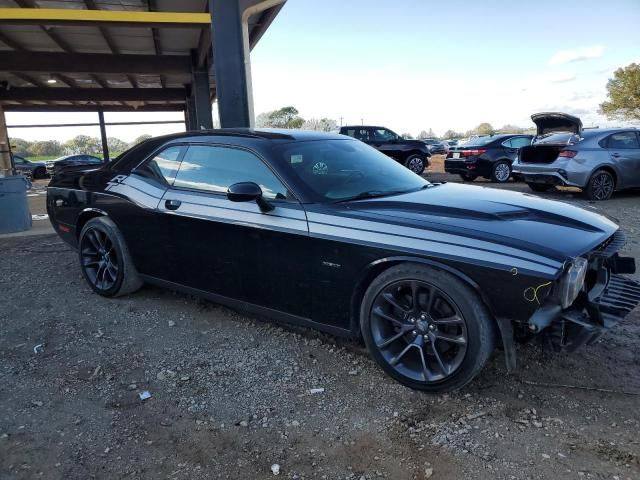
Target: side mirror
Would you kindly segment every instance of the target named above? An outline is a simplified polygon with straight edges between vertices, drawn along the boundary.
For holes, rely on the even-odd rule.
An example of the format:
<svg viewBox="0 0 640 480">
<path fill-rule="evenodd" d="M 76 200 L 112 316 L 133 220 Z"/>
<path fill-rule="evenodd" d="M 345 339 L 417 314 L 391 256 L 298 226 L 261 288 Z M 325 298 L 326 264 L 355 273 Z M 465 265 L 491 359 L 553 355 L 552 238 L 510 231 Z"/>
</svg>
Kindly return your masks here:
<svg viewBox="0 0 640 480">
<path fill-rule="evenodd" d="M 259 185 L 253 182 L 239 182 L 229 186 L 227 192 L 227 198 L 233 202 L 244 202 L 255 201 L 262 212 L 267 212 L 273 210 L 275 207 L 263 198 L 263 193 Z"/>
</svg>

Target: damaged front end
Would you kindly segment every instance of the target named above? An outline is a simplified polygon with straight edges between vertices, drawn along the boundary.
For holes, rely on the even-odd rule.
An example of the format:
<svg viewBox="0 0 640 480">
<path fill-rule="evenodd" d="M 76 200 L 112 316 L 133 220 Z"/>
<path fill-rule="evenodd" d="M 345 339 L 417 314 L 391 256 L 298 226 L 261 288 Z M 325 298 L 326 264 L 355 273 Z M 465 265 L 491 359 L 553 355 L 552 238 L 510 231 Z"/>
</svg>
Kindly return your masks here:
<svg viewBox="0 0 640 480">
<path fill-rule="evenodd" d="M 624 234 L 619 230 L 602 244 L 595 249 L 567 264 L 562 277 L 548 288 L 541 306 L 528 321 L 529 330 L 534 333 L 544 333 L 546 342 L 556 351 L 572 351 L 584 344 L 591 344 L 626 317 L 640 302 L 640 284 L 623 276 L 635 273 L 635 262 L 633 258 L 619 256 L 618 252 L 625 243 Z"/>
</svg>

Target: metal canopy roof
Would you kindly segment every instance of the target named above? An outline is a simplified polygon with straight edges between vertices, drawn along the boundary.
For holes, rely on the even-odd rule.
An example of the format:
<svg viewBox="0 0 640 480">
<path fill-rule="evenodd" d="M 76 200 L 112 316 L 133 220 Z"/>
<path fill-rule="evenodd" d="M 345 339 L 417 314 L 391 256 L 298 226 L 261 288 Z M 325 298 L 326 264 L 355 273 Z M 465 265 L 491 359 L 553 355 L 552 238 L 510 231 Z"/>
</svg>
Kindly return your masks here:
<svg viewBox="0 0 640 480">
<path fill-rule="evenodd" d="M 207 0 L 0 0 L 0 9 L 16 9 L 0 11 L 0 102 L 5 110 L 38 111 L 95 111 L 100 109 L 114 111 L 137 111 L 184 110 L 186 98 L 191 88 L 193 68 L 203 68 L 209 72 L 210 96 L 213 101 L 216 95 L 216 85 L 212 67 L 211 26 Z M 248 19 L 250 47 L 254 46 L 280 10 L 280 4 Z M 237 0 L 246 8 L 259 2 L 255 0 Z M 65 9 L 60 15 L 49 9 Z"/>
</svg>

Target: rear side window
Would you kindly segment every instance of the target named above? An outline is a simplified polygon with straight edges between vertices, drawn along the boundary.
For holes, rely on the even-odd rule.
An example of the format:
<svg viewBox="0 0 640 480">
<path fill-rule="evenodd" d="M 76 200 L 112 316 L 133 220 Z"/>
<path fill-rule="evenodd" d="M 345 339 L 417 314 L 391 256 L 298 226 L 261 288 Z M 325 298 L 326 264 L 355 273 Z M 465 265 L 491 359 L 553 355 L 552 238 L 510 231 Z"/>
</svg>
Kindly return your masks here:
<svg viewBox="0 0 640 480">
<path fill-rule="evenodd" d="M 224 147 L 200 145 L 193 145 L 188 148 L 175 179 L 174 186 L 184 188 L 200 190 L 218 193 L 226 193 L 229 186 L 239 182 L 254 182 L 260 186 L 265 198 L 273 198 L 283 199 L 287 198 L 287 190 L 269 168 L 257 157 L 251 153 L 241 149 Z"/>
<path fill-rule="evenodd" d="M 370 134 L 368 129 L 366 128 L 348 128 L 350 129 L 346 129 L 344 133 L 349 136 L 357 139 L 363 141 L 370 141 Z"/>
<path fill-rule="evenodd" d="M 640 148 L 638 141 L 637 134 L 634 132 L 618 132 L 620 133 L 615 133 L 608 137 L 607 148 L 612 149 L 636 149 Z"/>
<path fill-rule="evenodd" d="M 180 164 L 180 158 L 185 147 L 181 146 L 172 146 L 163 150 L 147 161 L 135 170 L 135 172 L 146 177 L 162 181 L 163 180 L 170 185 L 174 180 Z"/>
<path fill-rule="evenodd" d="M 510 140 L 510 144 L 512 148 L 521 148 L 525 146 L 527 146 L 531 144 L 531 139 L 527 137 L 517 137 Z"/>
</svg>

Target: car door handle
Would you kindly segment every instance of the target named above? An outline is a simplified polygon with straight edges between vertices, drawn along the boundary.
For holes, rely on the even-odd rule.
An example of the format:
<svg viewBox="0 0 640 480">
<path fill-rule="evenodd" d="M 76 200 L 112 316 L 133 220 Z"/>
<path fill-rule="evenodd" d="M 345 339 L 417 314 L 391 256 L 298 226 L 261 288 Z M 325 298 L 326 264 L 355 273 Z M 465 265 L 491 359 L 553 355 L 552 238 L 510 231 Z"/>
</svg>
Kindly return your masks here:
<svg viewBox="0 0 640 480">
<path fill-rule="evenodd" d="M 616 152 L 615 152 L 611 154 L 612 156 L 618 158 L 616 157 L 620 157 L 620 154 Z"/>
<path fill-rule="evenodd" d="M 165 207 L 169 210 L 177 210 L 181 205 L 181 201 L 177 200 L 169 199 L 165 201 Z"/>
</svg>

